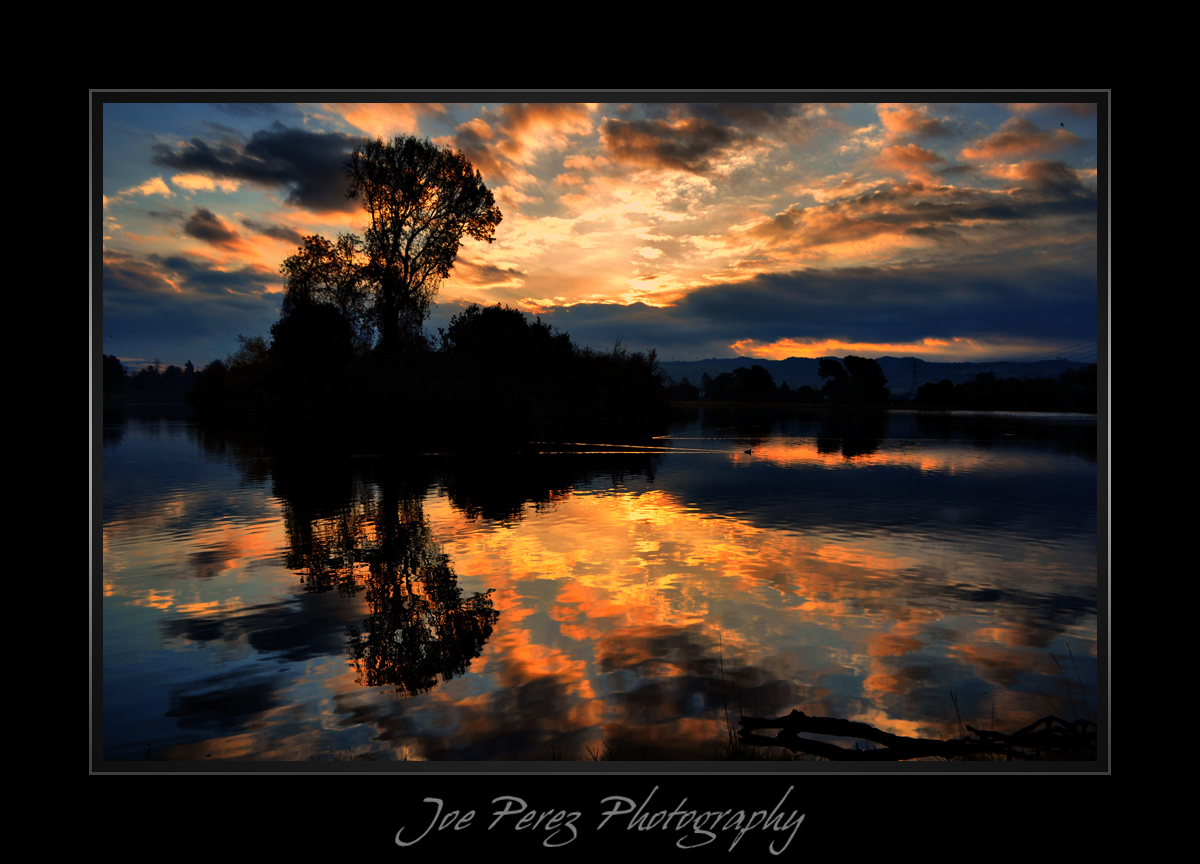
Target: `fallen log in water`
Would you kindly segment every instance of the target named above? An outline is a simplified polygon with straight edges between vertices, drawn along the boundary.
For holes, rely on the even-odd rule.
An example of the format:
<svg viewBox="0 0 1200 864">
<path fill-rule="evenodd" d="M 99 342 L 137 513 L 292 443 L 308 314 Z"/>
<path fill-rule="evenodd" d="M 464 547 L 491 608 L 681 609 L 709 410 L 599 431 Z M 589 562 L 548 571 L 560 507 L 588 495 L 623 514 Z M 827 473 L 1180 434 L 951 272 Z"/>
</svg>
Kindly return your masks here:
<svg viewBox="0 0 1200 864">
<path fill-rule="evenodd" d="M 965 727 L 974 737 L 946 740 L 914 738 L 894 735 L 864 723 L 828 717 L 812 717 L 794 709 L 789 715 L 775 719 L 745 718 L 740 719 L 739 740 L 746 745 L 775 746 L 836 761 L 892 761 L 931 757 L 950 759 L 972 758 L 984 754 L 1004 756 L 1008 759 L 1096 759 L 1097 726 L 1090 721 L 1078 720 L 1071 724 L 1051 714 L 1010 735 L 994 731 L 982 731 L 970 726 Z M 884 745 L 881 749 L 852 749 L 821 741 L 800 737 L 802 733 L 857 739 Z M 759 729 L 780 729 L 775 738 L 754 733 Z"/>
</svg>

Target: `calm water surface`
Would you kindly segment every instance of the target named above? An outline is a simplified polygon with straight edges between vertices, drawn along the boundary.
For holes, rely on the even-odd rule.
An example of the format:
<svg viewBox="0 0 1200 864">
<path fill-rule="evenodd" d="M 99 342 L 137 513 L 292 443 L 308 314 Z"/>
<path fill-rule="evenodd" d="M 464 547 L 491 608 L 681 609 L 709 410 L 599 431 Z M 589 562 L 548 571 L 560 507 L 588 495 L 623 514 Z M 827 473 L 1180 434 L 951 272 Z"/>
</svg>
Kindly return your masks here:
<svg viewBox="0 0 1200 864">
<path fill-rule="evenodd" d="M 103 459 L 103 750 L 105 759 L 310 760 L 368 754 L 379 760 L 527 760 L 585 757 L 606 747 L 620 758 L 701 759 L 711 757 L 737 715 L 775 717 L 792 710 L 862 721 L 905 735 L 947 736 L 962 722 L 1010 731 L 1051 712 L 1070 719 L 1096 713 L 1097 481 L 1095 417 L 1075 415 L 753 413 L 706 409 L 681 416 L 665 436 L 631 445 L 591 442 L 507 451 L 394 458 L 272 453 L 181 420 L 131 415 L 105 419 Z"/>
</svg>

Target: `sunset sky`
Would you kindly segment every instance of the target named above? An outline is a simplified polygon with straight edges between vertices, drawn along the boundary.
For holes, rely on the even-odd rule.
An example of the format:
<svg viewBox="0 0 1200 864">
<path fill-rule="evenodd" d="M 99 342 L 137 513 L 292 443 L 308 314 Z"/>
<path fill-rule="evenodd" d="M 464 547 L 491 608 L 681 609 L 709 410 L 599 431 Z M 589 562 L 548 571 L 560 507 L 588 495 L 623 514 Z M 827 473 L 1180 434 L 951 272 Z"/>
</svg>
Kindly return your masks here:
<svg viewBox="0 0 1200 864">
<path fill-rule="evenodd" d="M 450 92 L 393 95 L 409 102 L 349 102 L 336 92 L 271 95 L 329 101 L 135 102 L 142 94 L 113 94 L 92 120 L 103 158 L 101 227 L 103 348 L 133 370 L 151 362 L 204 365 L 237 349 L 237 334 L 266 336 L 278 316 L 283 285 L 278 267 L 309 234 L 364 233 L 365 215 L 345 194 L 344 161 L 361 137 L 415 135 L 466 153 L 494 194 L 503 216 L 492 245 L 466 239 L 426 330 L 432 334 L 467 303 L 515 305 L 570 333 L 576 344 L 609 349 L 618 338 L 634 350 L 656 349 L 662 361 L 726 357 L 915 356 L 930 360 L 1030 359 L 1057 352 L 1081 360 L 1076 347 L 1097 338 L 1099 204 L 1106 193 L 1097 156 L 1107 138 L 1097 106 L 1106 92 L 1014 94 L 1031 101 L 925 102 L 920 93 L 892 93 L 890 102 L 834 102 L 805 93 L 721 94 L 722 102 L 652 101 L 598 102 L 481 102 Z"/>
</svg>

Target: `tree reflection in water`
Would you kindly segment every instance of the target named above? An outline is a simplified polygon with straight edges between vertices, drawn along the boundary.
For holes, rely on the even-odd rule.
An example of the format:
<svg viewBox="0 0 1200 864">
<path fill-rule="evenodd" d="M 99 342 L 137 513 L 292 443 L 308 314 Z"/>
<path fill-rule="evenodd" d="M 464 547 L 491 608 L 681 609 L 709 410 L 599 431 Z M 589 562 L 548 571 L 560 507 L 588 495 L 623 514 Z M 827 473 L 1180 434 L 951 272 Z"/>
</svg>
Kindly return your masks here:
<svg viewBox="0 0 1200 864">
<path fill-rule="evenodd" d="M 347 656 L 356 670 L 356 682 L 365 687 L 392 686 L 402 697 L 428 692 L 441 682 L 460 676 L 481 653 L 499 617 L 488 592 L 464 598 L 450 560 L 435 539 L 421 505 L 427 478 L 415 477 L 405 484 L 387 476 L 374 485 L 356 477 L 347 460 L 337 464 L 307 465 L 301 477 L 290 473 L 285 462 L 276 466 L 275 493 L 284 500 L 288 541 L 287 566 L 299 575 L 308 593 L 323 593 L 336 589 L 343 595 L 354 596 L 362 592 L 370 613 L 361 626 L 347 625 Z"/>
<path fill-rule="evenodd" d="M 363 627 L 347 626 L 348 656 L 357 669 L 357 683 L 365 687 L 392 686 L 405 697 L 432 690 L 440 679 L 445 681 L 465 673 L 471 661 L 479 656 L 498 618 L 489 592 L 464 599 L 449 558 L 434 539 L 418 500 L 388 501 L 386 495 L 376 532 L 377 544 L 368 556 L 365 599 L 372 610 Z"/>
</svg>

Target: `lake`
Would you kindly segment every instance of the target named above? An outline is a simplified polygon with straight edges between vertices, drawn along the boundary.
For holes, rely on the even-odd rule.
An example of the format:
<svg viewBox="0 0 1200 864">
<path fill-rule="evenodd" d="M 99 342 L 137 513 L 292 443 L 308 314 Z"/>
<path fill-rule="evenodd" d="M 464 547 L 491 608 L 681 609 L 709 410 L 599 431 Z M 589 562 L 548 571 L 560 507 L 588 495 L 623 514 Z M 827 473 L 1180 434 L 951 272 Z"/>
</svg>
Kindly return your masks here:
<svg viewBox="0 0 1200 864">
<path fill-rule="evenodd" d="M 1097 719 L 1097 427 L 1094 415 L 722 409 L 683 409 L 660 437 L 491 447 L 484 429 L 470 452 L 390 456 L 275 450 L 197 425 L 167 410 L 130 408 L 106 414 L 103 430 L 102 707 L 105 760 L 396 760 L 711 759 L 739 716 L 776 717 L 792 711 L 861 721 L 898 734 L 949 738 L 965 724 L 1011 732 L 1045 715 Z"/>
</svg>

